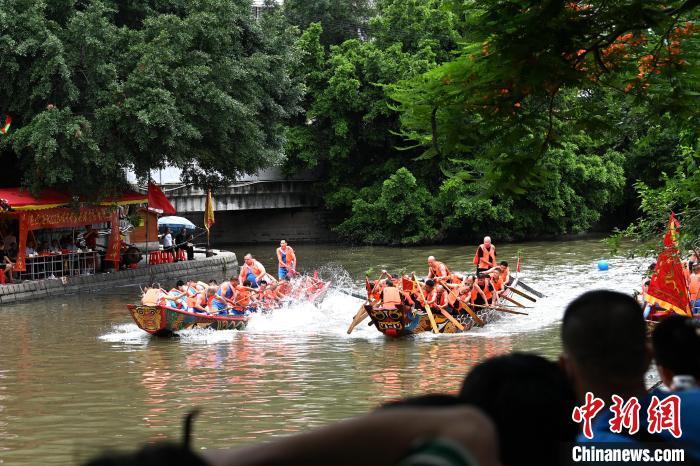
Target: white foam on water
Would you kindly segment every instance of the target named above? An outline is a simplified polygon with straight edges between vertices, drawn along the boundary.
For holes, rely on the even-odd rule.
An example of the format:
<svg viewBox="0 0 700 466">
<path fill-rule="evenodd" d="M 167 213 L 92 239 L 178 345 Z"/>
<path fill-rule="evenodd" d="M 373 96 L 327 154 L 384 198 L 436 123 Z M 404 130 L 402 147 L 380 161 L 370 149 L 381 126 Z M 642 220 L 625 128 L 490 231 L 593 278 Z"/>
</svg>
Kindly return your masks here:
<svg viewBox="0 0 700 466">
<path fill-rule="evenodd" d="M 112 327 L 111 332 L 100 336 L 98 338 L 103 341 L 108 342 L 132 344 L 143 344 L 148 341 L 150 335 L 145 332 L 134 323 L 129 323 L 125 324 L 114 324 Z"/>
<path fill-rule="evenodd" d="M 181 342 L 197 344 L 213 344 L 230 342 L 237 338 L 239 330 L 224 330 L 202 329 L 188 329 L 179 331 L 177 333 Z"/>
</svg>

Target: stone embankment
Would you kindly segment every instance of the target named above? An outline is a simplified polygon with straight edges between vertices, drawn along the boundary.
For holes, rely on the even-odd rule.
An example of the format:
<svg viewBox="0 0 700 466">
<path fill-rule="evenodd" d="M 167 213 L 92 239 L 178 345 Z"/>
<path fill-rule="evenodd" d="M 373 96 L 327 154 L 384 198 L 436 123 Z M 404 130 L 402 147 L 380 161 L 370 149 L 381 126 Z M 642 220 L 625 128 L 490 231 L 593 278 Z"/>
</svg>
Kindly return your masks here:
<svg viewBox="0 0 700 466">
<path fill-rule="evenodd" d="M 12 284 L 0 285 L 0 304 L 4 304 L 35 299 L 41 299 L 49 297 L 97 291 L 123 285 L 138 284 L 142 286 L 151 283 L 163 283 L 167 284 L 178 279 L 189 277 L 201 277 L 205 276 L 218 277 L 236 272 L 238 267 L 237 257 L 234 252 L 221 251 L 216 255 L 208 258 L 202 257 L 195 260 L 147 266 L 141 264 L 139 268 L 107 273 L 67 277 L 23 282 L 19 284 Z"/>
</svg>

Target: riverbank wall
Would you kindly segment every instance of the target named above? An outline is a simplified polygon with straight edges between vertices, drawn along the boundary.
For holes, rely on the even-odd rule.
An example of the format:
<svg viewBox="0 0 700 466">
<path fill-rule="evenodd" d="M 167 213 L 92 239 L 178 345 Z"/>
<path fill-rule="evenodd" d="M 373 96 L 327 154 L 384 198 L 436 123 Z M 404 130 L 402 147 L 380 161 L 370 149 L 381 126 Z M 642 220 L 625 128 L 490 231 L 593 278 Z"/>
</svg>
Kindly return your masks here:
<svg viewBox="0 0 700 466">
<path fill-rule="evenodd" d="M 142 286 L 151 283 L 166 283 L 187 277 L 210 276 L 219 276 L 233 273 L 238 271 L 238 264 L 235 252 L 221 251 L 215 256 L 206 258 L 202 257 L 195 260 L 139 267 L 139 268 L 107 273 L 31 281 L 15 284 L 0 285 L 0 310 L 1 305 L 23 301 L 58 296 L 97 291 L 121 285 L 138 284 Z"/>
</svg>

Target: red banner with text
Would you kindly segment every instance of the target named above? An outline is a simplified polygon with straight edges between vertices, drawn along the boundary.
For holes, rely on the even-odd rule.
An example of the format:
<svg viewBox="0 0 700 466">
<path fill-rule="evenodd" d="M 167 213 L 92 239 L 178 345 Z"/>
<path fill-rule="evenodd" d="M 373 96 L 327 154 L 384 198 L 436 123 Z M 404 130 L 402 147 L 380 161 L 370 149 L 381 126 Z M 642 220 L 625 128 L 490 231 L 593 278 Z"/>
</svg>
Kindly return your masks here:
<svg viewBox="0 0 700 466">
<path fill-rule="evenodd" d="M 19 212 L 19 237 L 18 252 L 16 260 L 15 271 L 26 272 L 26 244 L 29 231 L 39 229 L 77 227 L 99 223 L 112 222 L 116 227 L 116 263 L 119 263 L 119 244 L 118 213 L 114 207 L 83 207 L 78 210 L 64 207 L 33 211 Z M 111 254 L 115 235 L 111 235 L 108 249 Z"/>
</svg>

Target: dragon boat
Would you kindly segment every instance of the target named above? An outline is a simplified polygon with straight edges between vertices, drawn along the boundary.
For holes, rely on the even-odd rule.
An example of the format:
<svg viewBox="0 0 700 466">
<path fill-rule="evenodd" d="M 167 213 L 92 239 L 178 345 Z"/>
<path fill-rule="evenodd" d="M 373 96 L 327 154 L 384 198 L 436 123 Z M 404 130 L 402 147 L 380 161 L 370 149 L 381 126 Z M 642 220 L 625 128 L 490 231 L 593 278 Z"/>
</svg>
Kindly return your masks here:
<svg viewBox="0 0 700 466">
<path fill-rule="evenodd" d="M 137 326 L 148 333 L 157 336 L 171 336 L 179 331 L 193 329 L 230 330 L 244 330 L 255 313 L 267 313 L 280 308 L 286 303 L 301 302 L 316 304 L 322 301 L 331 285 L 329 281 L 321 280 L 316 272 L 311 276 L 300 276 L 293 279 L 289 282 L 289 288 L 284 298 L 275 301 L 261 300 L 254 306 L 244 309 L 237 309 L 232 313 L 220 315 L 175 308 L 164 304 L 150 305 L 139 304 L 127 306 L 130 314 Z"/>
<path fill-rule="evenodd" d="M 251 317 L 251 314 L 221 316 L 191 312 L 173 308 L 163 305 L 154 306 L 140 305 L 128 305 L 129 312 L 138 327 L 150 334 L 158 336 L 170 336 L 179 331 L 187 329 L 239 330 L 245 329 Z"/>
<path fill-rule="evenodd" d="M 495 309 L 485 308 L 478 309 L 474 308 L 464 309 L 456 314 L 445 313 L 436 308 L 431 310 L 438 334 L 451 334 L 467 332 L 475 326 L 483 326 L 496 319 L 501 312 L 517 314 L 526 314 L 510 307 L 510 303 L 517 302 L 513 299 L 518 295 L 525 296 L 524 292 L 514 289 L 519 283 L 517 278 L 501 292 L 499 301 Z M 369 304 L 364 304 L 364 310 L 371 320 L 369 324 L 388 337 L 399 337 L 433 331 L 428 311 L 419 310 L 407 305 L 401 305 L 389 310 Z M 538 293 L 540 297 L 545 296 Z M 531 297 L 527 299 L 535 299 Z"/>
</svg>

